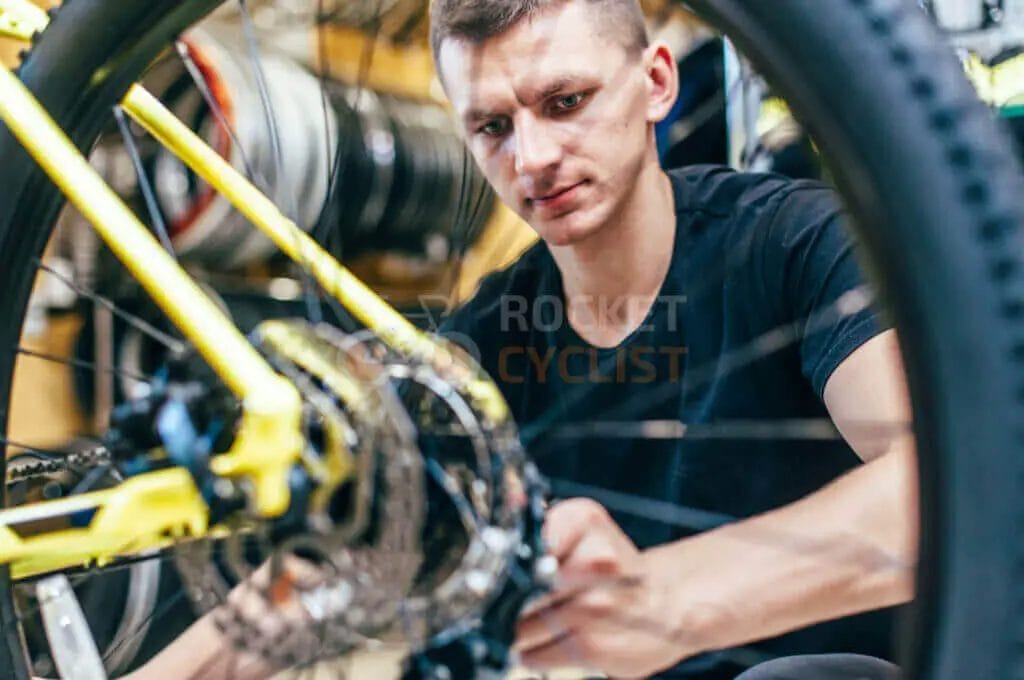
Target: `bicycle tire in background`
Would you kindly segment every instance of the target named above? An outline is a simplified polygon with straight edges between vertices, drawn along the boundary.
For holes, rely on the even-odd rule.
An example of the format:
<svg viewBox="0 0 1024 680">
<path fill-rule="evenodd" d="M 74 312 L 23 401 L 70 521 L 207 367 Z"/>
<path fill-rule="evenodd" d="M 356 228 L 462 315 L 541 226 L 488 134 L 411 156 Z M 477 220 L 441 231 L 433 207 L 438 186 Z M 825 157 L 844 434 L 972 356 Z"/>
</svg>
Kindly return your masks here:
<svg viewBox="0 0 1024 680">
<path fill-rule="evenodd" d="M 920 459 L 922 544 L 917 601 L 904 642 L 908 678 L 1001 678 L 1021 663 L 1018 627 L 1024 625 L 1023 542 L 1014 542 L 1024 510 L 1024 456 L 1018 455 L 1024 433 L 1024 269 L 1021 254 L 1021 177 L 1008 140 L 967 84 L 955 59 L 911 0 L 690 0 L 689 5 L 725 31 L 786 97 L 823 152 L 853 214 L 864 253 L 899 327 L 914 407 Z M 214 0 L 68 0 L 34 42 L 18 73 L 82 149 L 90 148 L 111 108 L 170 38 L 219 3 Z M 62 201 L 7 130 L 0 131 L 0 261 L 0 342 L 16 347 L 35 267 Z M 0 570 L 0 671 L 17 678 L 27 677 L 6 572 Z M 6 415 L 15 355 L 6 351 L 0 360 L 0 413 Z"/>
<path fill-rule="evenodd" d="M 952 52 L 923 12 L 911 0 L 773 0 L 694 0 L 689 4 L 726 32 L 779 89 L 818 144 L 855 219 L 866 262 L 892 313 L 900 336 L 913 407 L 918 450 L 922 534 L 916 603 L 907 623 L 901 651 L 906 678 L 945 679 L 1008 677 L 1024 660 L 1018 640 L 1024 620 L 1024 545 L 1018 529 L 1024 506 L 1024 291 L 1022 178 L 1009 137 L 975 95 Z"/>
</svg>

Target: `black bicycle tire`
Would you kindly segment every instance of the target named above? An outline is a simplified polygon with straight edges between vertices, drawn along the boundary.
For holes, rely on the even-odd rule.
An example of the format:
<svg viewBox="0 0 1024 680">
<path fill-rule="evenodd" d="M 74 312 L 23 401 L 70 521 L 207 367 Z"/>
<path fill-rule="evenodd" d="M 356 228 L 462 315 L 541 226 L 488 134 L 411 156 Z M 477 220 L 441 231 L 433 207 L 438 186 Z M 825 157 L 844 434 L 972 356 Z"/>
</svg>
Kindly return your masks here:
<svg viewBox="0 0 1024 680">
<path fill-rule="evenodd" d="M 1015 640 L 1022 617 L 1017 576 L 1024 565 L 1024 547 L 1011 540 L 1024 507 L 1024 460 L 1014 454 L 1024 432 L 1020 407 L 1024 397 L 1024 266 L 1019 229 L 1024 213 L 1016 194 L 1021 175 L 1001 132 L 967 85 L 954 58 L 912 3 L 898 0 L 692 0 L 688 4 L 720 24 L 785 95 L 823 150 L 856 219 L 873 274 L 880 281 L 901 332 L 921 456 L 922 545 L 919 590 L 906 664 L 908 676 L 933 678 L 1002 677 L 1021 660 Z M 70 0 L 36 41 L 19 73 L 84 149 L 96 135 L 99 120 L 156 51 L 120 44 L 123 35 L 167 38 L 173 17 L 217 3 L 208 1 L 138 3 L 131 0 Z M 0 131 L 0 157 L 11 159 L 0 171 L 0 271 L 8 277 L 7 298 L 0 302 L 0 335 L 14 345 L 27 298 L 29 275 L 19 276 L 42 250 L 49 228 L 25 229 L 19 225 L 50 225 L 59 202 L 7 131 Z M 5 576 L 0 572 L 0 621 L 5 622 L 0 668 L 13 668 L 19 645 L 9 629 L 12 613 Z M 0 399 L 8 398 L 13 355 L 0 361 Z M 90 77 L 121 54 L 103 87 L 89 89 Z M 86 53 L 69 59 L 69 45 Z M 111 39 L 94 40 L 100 26 Z"/>
<path fill-rule="evenodd" d="M 1020 170 L 1008 136 L 977 98 L 950 49 L 915 3 L 898 0 L 777 0 L 766 2 L 735 0 L 694 0 L 691 4 L 728 32 L 785 96 L 820 147 L 855 218 L 873 277 L 879 282 L 899 329 L 914 411 L 919 460 L 921 536 L 917 603 L 906 627 L 902 664 L 907 678 L 1002 678 L 1022 660 L 1017 639 L 1022 617 L 1019 578 L 1024 561 L 1024 543 L 1013 540 L 1023 508 L 1024 459 L 1018 454 L 1024 419 L 1024 267 L 1020 226 L 1024 222 Z"/>
</svg>

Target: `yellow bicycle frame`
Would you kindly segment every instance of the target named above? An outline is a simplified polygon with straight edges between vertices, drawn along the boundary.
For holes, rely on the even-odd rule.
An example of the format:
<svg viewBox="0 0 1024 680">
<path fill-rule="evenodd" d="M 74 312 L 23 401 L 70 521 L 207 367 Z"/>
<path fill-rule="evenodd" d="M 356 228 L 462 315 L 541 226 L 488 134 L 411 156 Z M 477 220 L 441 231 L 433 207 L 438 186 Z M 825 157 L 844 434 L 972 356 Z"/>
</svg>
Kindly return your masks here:
<svg viewBox="0 0 1024 680">
<path fill-rule="evenodd" d="M 288 471 L 299 462 L 304 441 L 300 431 L 301 399 L 295 385 L 274 371 L 103 181 L 21 82 L 6 68 L 0 66 L 0 117 L 63 193 L 95 227 L 109 247 L 242 403 L 243 413 L 232 450 L 210 461 L 214 474 L 247 479 L 252 485 L 254 510 L 264 518 L 283 514 L 289 503 Z M 202 537 L 210 532 L 207 507 L 187 471 L 175 468 L 136 476 L 110 489 L 0 511 L 0 564 L 9 564 L 14 578 L 94 564 L 103 565 L 119 557 L 162 548 L 183 537 Z M 122 105 L 129 115 L 219 191 L 296 262 L 308 268 L 322 287 L 393 348 L 413 358 L 445 364 L 456 360 L 448 350 L 410 324 L 280 212 L 277 207 L 143 88 L 133 85 Z M 46 16 L 25 0 L 0 0 L 0 32 L 26 39 L 45 25 Z M 483 376 L 474 376 L 469 389 L 487 417 L 497 422 L 508 417 L 507 406 L 493 382 Z M 69 529 L 67 519 L 88 516 L 87 527 Z"/>
</svg>

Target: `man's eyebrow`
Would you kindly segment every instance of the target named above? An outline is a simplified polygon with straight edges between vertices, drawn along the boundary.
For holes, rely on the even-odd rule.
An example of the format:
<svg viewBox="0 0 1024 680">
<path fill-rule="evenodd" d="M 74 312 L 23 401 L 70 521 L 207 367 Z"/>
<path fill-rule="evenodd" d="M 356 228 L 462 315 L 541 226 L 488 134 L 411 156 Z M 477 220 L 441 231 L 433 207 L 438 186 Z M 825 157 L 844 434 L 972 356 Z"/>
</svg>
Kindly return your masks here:
<svg viewBox="0 0 1024 680">
<path fill-rule="evenodd" d="M 540 102 L 566 90 L 580 87 L 580 83 L 588 79 L 583 75 L 568 75 L 557 78 L 534 92 L 534 100 Z M 502 112 L 479 109 L 470 109 L 463 117 L 463 121 L 468 125 L 502 115 Z"/>
<path fill-rule="evenodd" d="M 569 88 L 581 79 L 577 76 L 567 76 L 556 79 L 538 91 L 536 98 L 538 101 L 542 101 L 560 92 Z"/>
<path fill-rule="evenodd" d="M 498 114 L 480 109 L 474 109 L 469 111 L 463 116 L 463 120 L 468 124 L 478 122 L 489 119 Z"/>
</svg>

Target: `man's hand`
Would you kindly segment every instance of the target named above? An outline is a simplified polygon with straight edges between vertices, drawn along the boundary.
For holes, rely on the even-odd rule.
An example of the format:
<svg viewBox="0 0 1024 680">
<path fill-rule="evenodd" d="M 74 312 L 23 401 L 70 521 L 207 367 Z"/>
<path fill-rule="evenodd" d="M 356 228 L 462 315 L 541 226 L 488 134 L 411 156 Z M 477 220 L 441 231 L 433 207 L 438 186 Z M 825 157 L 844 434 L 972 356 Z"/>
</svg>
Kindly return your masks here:
<svg viewBox="0 0 1024 680">
<path fill-rule="evenodd" d="M 582 667 L 601 671 L 615 677 L 643 677 L 672 665 L 687 654 L 679 635 L 672 632 L 676 625 L 665 612 L 666 587 L 656 579 L 656 570 L 649 568 L 648 561 L 599 504 L 589 499 L 577 498 L 558 503 L 548 511 L 544 528 L 545 539 L 559 562 L 558 578 L 553 591 L 527 609 L 519 622 L 516 646 L 523 664 L 529 668 Z"/>
</svg>

